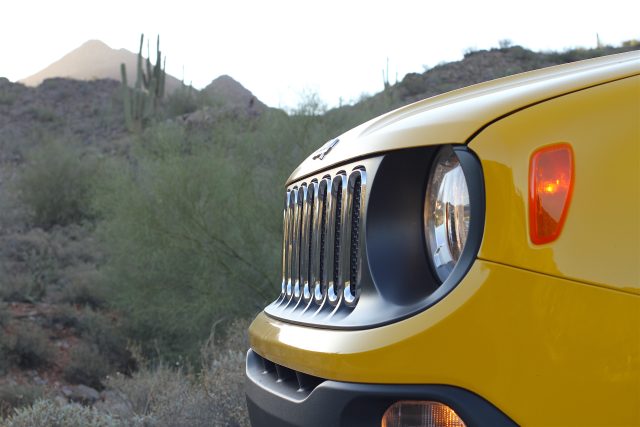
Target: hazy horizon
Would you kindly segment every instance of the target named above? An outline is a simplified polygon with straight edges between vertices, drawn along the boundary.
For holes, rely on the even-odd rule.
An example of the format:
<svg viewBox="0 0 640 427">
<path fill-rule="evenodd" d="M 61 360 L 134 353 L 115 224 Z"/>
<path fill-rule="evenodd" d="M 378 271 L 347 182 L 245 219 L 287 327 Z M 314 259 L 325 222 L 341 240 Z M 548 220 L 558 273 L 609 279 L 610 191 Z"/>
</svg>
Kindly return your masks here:
<svg viewBox="0 0 640 427">
<path fill-rule="evenodd" d="M 640 38 L 637 22 L 640 7 L 637 3 L 615 0 L 607 2 L 605 10 L 600 4 L 541 1 L 534 6 L 524 5 L 515 11 L 513 2 L 491 0 L 481 3 L 432 4 L 405 0 L 392 3 L 326 1 L 321 4 L 290 1 L 260 2 L 208 3 L 203 6 L 192 0 L 184 0 L 179 7 L 167 8 L 158 3 L 113 1 L 108 4 L 63 0 L 54 3 L 39 1 L 10 1 L 5 9 L 6 16 L 16 16 L 0 28 L 0 37 L 5 41 L 0 47 L 0 76 L 16 81 L 38 72 L 89 40 L 100 40 L 112 48 L 137 52 L 140 33 L 144 33 L 153 43 L 157 34 L 161 36 L 161 48 L 167 59 L 167 72 L 200 89 L 222 74 L 230 75 L 269 106 L 293 108 L 307 92 L 317 93 L 330 107 L 357 99 L 363 94 L 373 94 L 383 89 L 382 71 L 389 60 L 389 80 L 393 83 L 411 72 L 421 72 L 440 63 L 462 59 L 465 50 L 496 48 L 502 39 L 533 50 L 562 50 L 574 47 L 595 47 L 598 37 L 602 44 L 618 45 L 625 40 Z"/>
</svg>

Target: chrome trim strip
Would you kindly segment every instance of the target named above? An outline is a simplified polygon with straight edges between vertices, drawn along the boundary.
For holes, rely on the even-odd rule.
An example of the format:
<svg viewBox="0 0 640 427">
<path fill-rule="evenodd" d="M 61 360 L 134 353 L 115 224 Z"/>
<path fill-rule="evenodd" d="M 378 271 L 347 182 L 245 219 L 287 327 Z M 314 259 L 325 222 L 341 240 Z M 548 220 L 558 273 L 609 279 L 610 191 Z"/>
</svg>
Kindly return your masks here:
<svg viewBox="0 0 640 427">
<path fill-rule="evenodd" d="M 301 217 L 300 224 L 300 235 L 299 258 L 300 262 L 299 275 L 294 291 L 294 296 L 297 302 L 301 300 L 304 286 L 308 286 L 309 270 L 309 224 L 310 216 L 308 198 L 308 188 L 306 184 L 302 184 L 299 191 L 299 201 L 298 205 L 300 210 Z"/>
<path fill-rule="evenodd" d="M 328 237 L 327 234 L 327 223 L 329 214 L 331 187 L 332 180 L 328 177 L 323 177 L 318 185 L 317 198 L 317 206 L 314 224 L 315 246 L 315 255 L 313 259 L 314 265 L 313 269 L 314 279 L 314 287 L 313 294 L 314 302 L 318 305 L 322 305 L 326 299 L 327 281 L 327 262 L 326 257 Z"/>
<path fill-rule="evenodd" d="M 286 299 L 288 303 L 293 295 L 294 267 L 295 262 L 294 257 L 294 251 L 296 246 L 294 228 L 295 230 L 295 210 L 297 194 L 297 187 L 291 190 L 290 193 L 288 212 L 289 219 L 288 230 L 288 244 L 287 267 L 288 272 L 287 276 Z"/>
<path fill-rule="evenodd" d="M 282 274 L 281 297 L 285 296 L 289 276 L 288 275 L 289 271 L 288 267 L 289 245 L 290 244 L 289 239 L 289 206 L 291 194 L 291 191 L 287 190 L 285 197 L 285 200 L 283 212 L 283 236 L 282 259 Z"/>
<path fill-rule="evenodd" d="M 292 276 L 293 290 L 291 296 L 291 301 L 295 301 L 300 294 L 300 237 L 301 225 L 303 188 L 294 189 L 294 204 L 293 208 L 294 210 L 293 233 L 292 264 Z"/>
<path fill-rule="evenodd" d="M 305 251 L 309 258 L 306 257 L 306 274 L 304 278 L 302 297 L 304 302 L 307 304 L 312 300 L 312 290 L 317 276 L 315 273 L 317 254 L 317 245 L 318 235 L 316 232 L 316 227 L 318 206 L 318 185 L 317 181 L 313 181 L 308 185 L 305 209 L 309 212 L 305 215 L 306 220 L 307 218 L 305 231 L 307 238 L 307 242 L 305 246 L 309 250 Z"/>
</svg>

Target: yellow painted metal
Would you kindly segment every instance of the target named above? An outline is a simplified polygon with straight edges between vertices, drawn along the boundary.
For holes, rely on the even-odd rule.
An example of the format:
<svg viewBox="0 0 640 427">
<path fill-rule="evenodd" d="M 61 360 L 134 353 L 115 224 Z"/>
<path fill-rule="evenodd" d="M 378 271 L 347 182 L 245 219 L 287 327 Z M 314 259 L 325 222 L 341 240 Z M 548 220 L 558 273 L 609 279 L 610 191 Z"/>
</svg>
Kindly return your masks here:
<svg viewBox="0 0 640 427">
<path fill-rule="evenodd" d="M 289 177 L 288 184 L 325 169 L 337 165 L 355 157 L 404 148 L 450 143 L 464 143 L 479 129 L 502 115 L 559 95 L 640 73 L 640 52 L 636 51 L 533 71 L 478 84 L 420 101 L 376 118 L 340 136 L 340 142 L 321 160 L 309 156 Z"/>
<path fill-rule="evenodd" d="M 445 384 L 463 387 L 489 400 L 520 425 L 640 425 L 640 248 L 640 54 L 636 52 L 522 75 L 457 91 L 392 112 L 343 135 L 340 142 L 321 162 L 308 159 L 291 175 L 290 182 L 356 157 L 413 146 L 467 142 L 479 130 L 468 146 L 481 158 L 486 187 L 487 206 L 485 231 L 479 257 L 461 283 L 441 301 L 418 315 L 383 327 L 353 331 L 310 328 L 282 322 L 260 314 L 250 328 L 250 344 L 256 352 L 274 362 L 322 378 L 365 383 Z M 528 237 L 527 193 L 529 159 L 536 147 L 559 142 L 571 143 L 575 157 L 575 187 L 566 223 L 558 240 L 547 245 L 533 246 Z"/>
<path fill-rule="evenodd" d="M 640 75 L 570 94 L 533 106 L 494 123 L 478 135 L 469 145 L 481 159 L 485 177 L 486 195 L 486 224 L 479 257 L 531 270 L 640 294 Z M 573 148 L 575 159 L 575 186 L 566 222 L 557 241 L 544 245 L 534 245 L 529 238 L 528 217 L 528 171 L 530 157 L 537 148 L 554 143 L 569 143 Z"/>
<path fill-rule="evenodd" d="M 279 364 L 324 378 L 365 383 L 453 384 L 477 393 L 490 401 L 518 423 L 525 425 L 587 425 L 632 426 L 640 424 L 640 296 L 580 283 L 478 259 L 464 280 L 439 303 L 422 313 L 403 321 L 370 330 L 344 331 L 311 328 L 292 325 L 259 315 L 250 328 L 250 343 L 256 352 Z"/>
</svg>

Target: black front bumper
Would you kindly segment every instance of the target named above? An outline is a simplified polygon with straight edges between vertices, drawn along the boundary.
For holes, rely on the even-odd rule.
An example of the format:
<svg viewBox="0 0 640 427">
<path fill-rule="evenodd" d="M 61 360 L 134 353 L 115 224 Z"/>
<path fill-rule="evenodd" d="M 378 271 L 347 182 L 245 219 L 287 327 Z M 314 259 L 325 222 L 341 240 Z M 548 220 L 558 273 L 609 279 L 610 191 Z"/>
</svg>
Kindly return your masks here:
<svg viewBox="0 0 640 427">
<path fill-rule="evenodd" d="M 247 355 L 246 372 L 247 379 L 246 384 L 247 403 L 252 426 L 256 427 L 299 426 L 343 426 L 347 427 L 368 426 L 380 426 L 383 414 L 390 405 L 401 400 L 427 400 L 441 402 L 451 407 L 463 420 L 468 427 L 477 426 L 516 426 L 516 424 L 502 412 L 483 398 L 469 391 L 456 387 L 444 385 L 415 385 L 369 384 L 340 382 L 311 377 L 272 363 L 250 350 Z"/>
</svg>

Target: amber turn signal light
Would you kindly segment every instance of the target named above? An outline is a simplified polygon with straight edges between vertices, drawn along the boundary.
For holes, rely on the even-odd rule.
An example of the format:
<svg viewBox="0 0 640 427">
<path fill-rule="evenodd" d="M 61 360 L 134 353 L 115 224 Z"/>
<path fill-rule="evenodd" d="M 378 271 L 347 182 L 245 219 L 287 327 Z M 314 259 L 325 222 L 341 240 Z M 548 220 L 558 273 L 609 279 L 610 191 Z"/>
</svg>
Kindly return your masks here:
<svg viewBox="0 0 640 427">
<path fill-rule="evenodd" d="M 430 401 L 401 401 L 393 404 L 386 410 L 382 418 L 381 427 L 465 427 L 464 423 L 451 407 L 441 403 Z"/>
<path fill-rule="evenodd" d="M 535 151 L 530 159 L 529 178 L 529 229 L 531 241 L 535 244 L 542 244 L 549 243 L 557 239 L 560 234 L 566 218 L 573 190 L 574 180 L 574 159 L 571 145 L 564 143 L 560 143 L 543 147 Z"/>
</svg>

